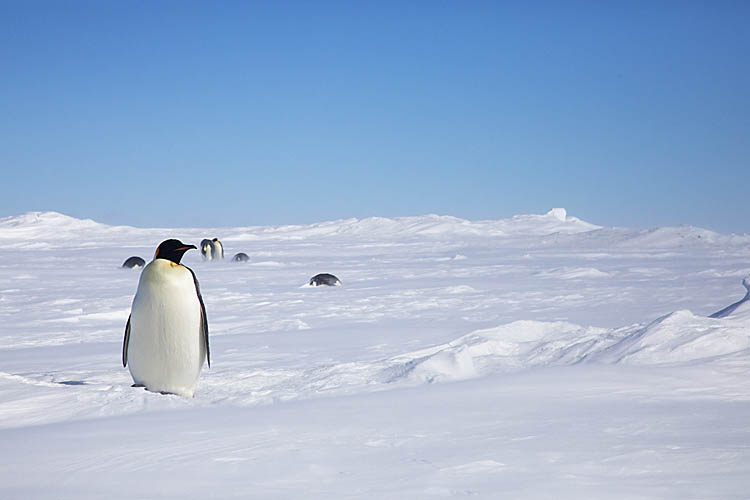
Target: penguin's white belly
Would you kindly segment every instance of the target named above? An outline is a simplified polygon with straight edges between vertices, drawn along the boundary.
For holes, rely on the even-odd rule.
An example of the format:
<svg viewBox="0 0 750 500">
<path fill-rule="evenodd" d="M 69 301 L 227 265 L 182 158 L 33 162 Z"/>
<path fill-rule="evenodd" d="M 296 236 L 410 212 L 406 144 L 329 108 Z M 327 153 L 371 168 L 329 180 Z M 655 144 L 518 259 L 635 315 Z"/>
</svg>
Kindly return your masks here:
<svg viewBox="0 0 750 500">
<path fill-rule="evenodd" d="M 204 259 L 205 260 L 209 261 L 213 259 L 213 255 L 214 249 L 213 244 L 207 245 L 209 244 L 202 246 L 202 255 Z"/>
<path fill-rule="evenodd" d="M 224 258 L 223 249 L 223 245 L 219 242 L 213 242 L 213 257 L 220 260 Z"/>
<path fill-rule="evenodd" d="M 201 309 L 191 272 L 186 268 L 162 259 L 157 259 L 147 265 L 142 273 L 131 311 L 128 351 L 128 366 L 134 381 L 145 386 L 150 391 L 172 393 L 192 398 L 206 355 L 201 329 Z"/>
</svg>

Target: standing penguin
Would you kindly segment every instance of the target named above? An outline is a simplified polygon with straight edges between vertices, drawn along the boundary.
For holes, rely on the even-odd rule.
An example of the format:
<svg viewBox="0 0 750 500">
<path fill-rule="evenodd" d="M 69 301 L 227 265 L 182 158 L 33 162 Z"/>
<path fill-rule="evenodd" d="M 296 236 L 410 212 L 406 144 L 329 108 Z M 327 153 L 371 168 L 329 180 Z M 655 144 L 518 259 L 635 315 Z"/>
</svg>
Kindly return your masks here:
<svg viewBox="0 0 750 500">
<path fill-rule="evenodd" d="M 214 246 L 212 241 L 208 239 L 203 239 L 201 242 L 201 253 L 204 261 L 210 261 L 213 259 L 214 251 Z"/>
<path fill-rule="evenodd" d="M 218 238 L 214 238 L 212 241 L 213 247 L 213 258 L 219 260 L 223 260 L 224 258 L 224 252 L 222 243 L 220 242 Z"/>
<path fill-rule="evenodd" d="M 174 239 L 167 239 L 158 246 L 154 258 L 142 271 L 125 332 L 122 356 L 123 366 L 128 366 L 135 386 L 141 386 L 150 391 L 193 397 L 203 363 L 207 360 L 210 368 L 210 354 L 207 318 L 198 282 L 193 270 L 179 263 L 187 250 L 197 248 Z"/>
</svg>

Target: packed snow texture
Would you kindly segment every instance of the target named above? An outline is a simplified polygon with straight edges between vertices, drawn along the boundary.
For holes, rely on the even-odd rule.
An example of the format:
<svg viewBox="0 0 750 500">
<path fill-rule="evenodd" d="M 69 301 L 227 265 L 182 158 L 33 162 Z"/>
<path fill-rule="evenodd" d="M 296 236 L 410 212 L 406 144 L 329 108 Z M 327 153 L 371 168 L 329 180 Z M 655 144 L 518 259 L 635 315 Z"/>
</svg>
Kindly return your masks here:
<svg viewBox="0 0 750 500">
<path fill-rule="evenodd" d="M 164 229 L 111 226 L 54 213 L 29 213 L 0 220 L 0 499 L 159 498 L 437 498 L 475 496 L 486 498 L 748 498 L 750 479 L 750 235 L 723 235 L 692 227 L 640 230 L 597 227 L 556 208 L 543 215 L 522 215 L 496 221 L 470 221 L 444 216 L 349 219 L 302 226 Z M 199 251 L 188 252 L 183 260 L 198 276 L 210 326 L 212 367 L 204 367 L 194 399 L 160 395 L 134 387 L 120 360 L 123 332 L 141 269 L 120 269 L 123 260 L 136 254 L 149 262 L 159 242 L 170 237 L 195 244 L 218 235 L 229 255 L 246 252 L 248 262 L 202 261 Z M 344 284 L 336 287 L 306 287 L 311 275 L 333 272 Z"/>
</svg>

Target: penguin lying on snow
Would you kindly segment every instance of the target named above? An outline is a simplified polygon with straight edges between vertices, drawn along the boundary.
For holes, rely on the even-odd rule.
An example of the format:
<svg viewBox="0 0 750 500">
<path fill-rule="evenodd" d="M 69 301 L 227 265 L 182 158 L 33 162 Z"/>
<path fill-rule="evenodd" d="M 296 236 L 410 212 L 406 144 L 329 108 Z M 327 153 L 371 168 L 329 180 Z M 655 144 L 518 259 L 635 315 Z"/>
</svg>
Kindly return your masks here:
<svg viewBox="0 0 750 500">
<path fill-rule="evenodd" d="M 249 257 L 246 253 L 240 252 L 235 255 L 232 259 L 233 262 L 245 262 L 249 261 Z"/>
<path fill-rule="evenodd" d="M 341 285 L 340 280 L 335 276 L 331 274 L 326 273 L 318 274 L 311 279 L 309 283 L 310 286 L 320 286 L 324 285 L 333 286 L 337 286 Z"/>
<path fill-rule="evenodd" d="M 130 315 L 126 325 L 122 356 L 123 365 L 128 367 L 134 381 L 134 386 L 141 386 L 150 391 L 193 397 L 203 363 L 207 360 L 210 368 L 210 355 L 207 317 L 197 278 L 192 270 L 179 262 L 187 250 L 197 248 L 174 239 L 169 239 L 161 243 L 157 249 L 154 258 L 142 271 Z"/>
<path fill-rule="evenodd" d="M 208 239 L 203 239 L 201 242 L 201 253 L 204 261 L 209 261 L 213 259 L 214 249 L 212 241 Z"/>
<path fill-rule="evenodd" d="M 145 260 L 140 257 L 136 256 L 131 256 L 122 264 L 121 268 L 141 268 L 145 266 Z"/>
</svg>

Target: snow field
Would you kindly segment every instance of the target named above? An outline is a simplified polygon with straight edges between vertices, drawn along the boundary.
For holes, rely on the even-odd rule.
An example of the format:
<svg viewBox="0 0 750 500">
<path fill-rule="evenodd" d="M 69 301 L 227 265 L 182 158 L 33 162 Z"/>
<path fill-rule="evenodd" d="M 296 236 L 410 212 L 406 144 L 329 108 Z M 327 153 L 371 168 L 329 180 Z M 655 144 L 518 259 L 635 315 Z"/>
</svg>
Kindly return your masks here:
<svg viewBox="0 0 750 500">
<path fill-rule="evenodd" d="M 742 278 L 750 274 L 750 236 L 722 235 L 695 228 L 663 228 L 647 231 L 596 227 L 557 209 L 545 214 L 475 222 L 441 216 L 333 221 L 307 226 L 180 229 L 112 227 L 47 212 L 0 219 L 0 472 L 0 498 L 299 498 L 434 498 L 474 496 L 496 498 L 746 498 L 750 487 L 750 380 L 750 302 L 740 303 L 721 317 L 708 317 L 743 298 Z M 211 329 L 212 367 L 204 370 L 193 400 L 135 390 L 120 363 L 121 339 L 140 271 L 118 268 L 132 254 L 150 260 L 157 243 L 172 236 L 193 243 L 218 235 L 228 256 L 243 250 L 251 262 L 202 262 L 198 252 L 188 252 L 184 260 L 199 278 Z M 311 276 L 328 271 L 342 279 L 342 287 L 303 287 Z"/>
</svg>

